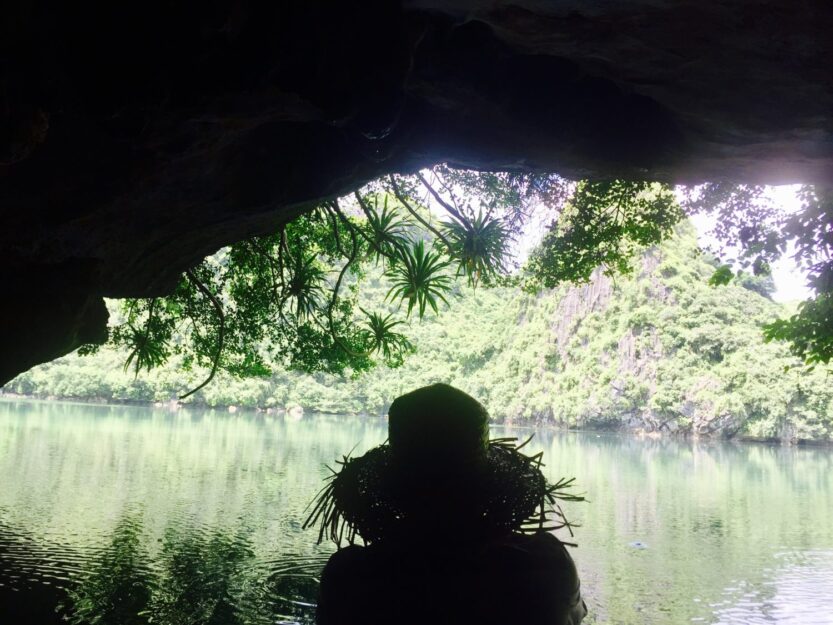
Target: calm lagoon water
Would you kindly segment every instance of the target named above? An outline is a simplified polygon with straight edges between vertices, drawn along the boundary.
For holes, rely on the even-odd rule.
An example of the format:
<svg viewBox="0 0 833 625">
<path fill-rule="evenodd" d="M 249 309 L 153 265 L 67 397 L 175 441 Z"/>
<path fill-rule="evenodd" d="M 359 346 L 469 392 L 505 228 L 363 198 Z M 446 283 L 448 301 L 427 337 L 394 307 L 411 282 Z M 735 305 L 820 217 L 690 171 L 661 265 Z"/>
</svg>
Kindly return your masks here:
<svg viewBox="0 0 833 625">
<path fill-rule="evenodd" d="M 263 624 L 312 622 L 318 575 L 333 547 L 315 544 L 315 532 L 301 530 L 305 509 L 329 471 L 324 467 L 349 452 L 360 454 L 386 439 L 384 420 L 312 415 L 299 420 L 248 413 L 200 412 L 42 402 L 0 401 L 0 623 L 87 621 L 106 623 L 162 623 Z M 543 451 L 550 479 L 573 475 L 591 502 L 571 505 L 565 511 L 577 523 L 575 556 L 591 614 L 587 623 L 646 624 L 703 623 L 772 623 L 833 624 L 833 452 L 828 449 L 643 440 L 590 433 L 561 433 L 537 430 L 531 447 Z M 494 435 L 529 436 L 531 430 L 498 428 Z"/>
</svg>

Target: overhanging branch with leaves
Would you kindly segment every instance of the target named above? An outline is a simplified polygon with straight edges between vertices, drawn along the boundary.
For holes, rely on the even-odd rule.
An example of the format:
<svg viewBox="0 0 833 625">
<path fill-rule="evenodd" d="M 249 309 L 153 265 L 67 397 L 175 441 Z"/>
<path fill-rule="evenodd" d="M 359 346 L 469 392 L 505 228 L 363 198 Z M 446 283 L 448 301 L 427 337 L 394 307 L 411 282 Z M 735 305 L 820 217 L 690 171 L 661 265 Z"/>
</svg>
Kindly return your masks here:
<svg viewBox="0 0 833 625">
<path fill-rule="evenodd" d="M 344 198 L 329 200 L 272 233 L 235 244 L 190 269 L 170 297 L 127 301 L 111 334 L 111 342 L 128 350 L 127 365 L 137 372 L 158 366 L 174 355 L 182 356 L 183 367 L 209 371 L 200 384 L 181 396 L 191 396 L 223 370 L 236 376 L 269 375 L 272 363 L 305 371 L 358 374 L 380 362 L 397 367 L 414 347 L 401 331 L 409 319 L 440 312 L 461 277 L 470 286 L 512 282 L 528 289 L 550 288 L 564 282 L 585 282 L 599 266 L 610 275 L 631 272 L 631 260 L 640 249 L 662 242 L 687 214 L 712 211 L 721 217 L 720 235 L 741 248 L 740 265 L 761 273 L 793 243 L 797 259 L 807 267 L 819 296 L 803 305 L 795 317 L 773 323 L 765 330 L 768 338 L 790 341 L 796 354 L 809 363 L 828 363 L 833 355 L 832 276 L 831 191 L 805 189 L 803 213 L 787 217 L 759 204 L 760 190 L 722 185 L 706 186 L 681 205 L 668 186 L 615 180 L 572 183 L 552 175 L 465 171 L 441 165 L 410 176 L 390 175 Z M 549 228 L 526 264 L 516 271 L 510 261 L 513 242 L 531 215 L 542 210 L 552 217 Z M 357 307 L 357 294 L 369 267 L 379 267 L 391 286 L 375 312 Z M 736 274 L 717 266 L 715 284 Z"/>
</svg>

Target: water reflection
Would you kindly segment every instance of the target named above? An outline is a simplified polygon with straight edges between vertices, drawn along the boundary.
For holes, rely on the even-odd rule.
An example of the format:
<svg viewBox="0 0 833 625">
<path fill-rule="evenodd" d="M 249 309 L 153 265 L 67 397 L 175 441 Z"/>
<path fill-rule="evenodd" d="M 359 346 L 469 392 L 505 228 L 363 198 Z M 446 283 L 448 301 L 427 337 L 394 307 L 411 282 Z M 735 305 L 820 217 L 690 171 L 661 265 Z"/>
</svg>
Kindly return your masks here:
<svg viewBox="0 0 833 625">
<path fill-rule="evenodd" d="M 241 532 L 230 534 L 213 529 L 188 529 L 173 526 L 166 531 L 157 554 L 152 555 L 146 543 L 140 514 L 132 514 L 119 520 L 106 546 L 88 562 L 87 572 L 65 588 L 66 594 L 58 605 L 53 622 L 64 621 L 79 625 L 146 625 L 153 622 L 171 625 L 201 624 L 208 625 L 240 625 L 254 623 L 313 623 L 318 577 L 300 572 L 301 567 L 283 568 L 266 575 L 255 566 L 254 551 L 246 535 Z M 314 559 L 304 564 L 320 571 L 322 561 Z M 37 596 L 37 589 L 30 589 L 30 596 Z"/>
<path fill-rule="evenodd" d="M 808 551 L 776 553 L 774 565 L 764 570 L 762 584 L 752 584 L 743 579 L 733 580 L 724 590 L 724 597 L 711 606 L 717 618 L 714 622 L 720 625 L 742 625 L 764 623 L 792 623 L 804 625 L 830 625 L 833 621 L 833 613 L 830 609 L 830 602 L 833 595 L 833 550 L 812 550 Z"/>
<path fill-rule="evenodd" d="M 154 589 L 160 587 L 149 568 L 149 556 L 141 542 L 141 523 L 136 517 L 125 517 L 117 525 L 110 541 L 91 564 L 90 570 L 76 585 L 70 586 L 66 602 L 59 606 L 59 610 L 68 614 L 68 622 L 82 625 L 93 622 L 102 625 L 143 625 L 149 622 L 148 614 Z"/>
<path fill-rule="evenodd" d="M 325 466 L 357 444 L 356 455 L 385 440 L 385 422 L 329 416 L 290 421 L 267 415 L 154 411 L 136 408 L 0 401 L 0 623 L 38 622 L 160 623 L 271 624 L 278 622 L 311 622 L 318 580 L 330 547 L 313 545 L 314 536 L 300 530 L 305 507 L 327 473 Z M 581 524 L 575 557 L 591 613 L 590 623 L 636 624 L 774 622 L 833 623 L 833 455 L 829 450 L 639 440 L 592 434 L 561 434 L 540 430 L 530 445 L 544 452 L 548 477 L 575 476 L 592 503 L 570 507 L 571 517 Z"/>
<path fill-rule="evenodd" d="M 149 610 L 161 623 L 205 623 L 209 625 L 237 625 L 243 622 L 236 607 L 248 587 L 242 571 L 254 555 L 246 536 L 240 534 L 228 535 L 215 531 L 200 532 L 188 531 L 177 528 L 166 531 L 163 541 L 160 562 L 162 569 L 160 576 L 160 591 L 155 593 Z"/>
</svg>

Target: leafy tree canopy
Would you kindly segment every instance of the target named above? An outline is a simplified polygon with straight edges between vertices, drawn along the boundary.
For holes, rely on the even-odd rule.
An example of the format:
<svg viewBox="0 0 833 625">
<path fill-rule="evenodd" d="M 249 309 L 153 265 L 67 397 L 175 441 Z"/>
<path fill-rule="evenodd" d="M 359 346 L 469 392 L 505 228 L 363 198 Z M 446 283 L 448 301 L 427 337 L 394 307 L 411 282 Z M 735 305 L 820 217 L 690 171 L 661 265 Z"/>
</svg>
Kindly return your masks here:
<svg viewBox="0 0 833 625">
<path fill-rule="evenodd" d="M 616 180 L 571 182 L 554 175 L 466 171 L 442 165 L 411 175 L 392 175 L 361 188 L 351 196 L 324 201 L 271 234 L 235 243 L 187 271 L 172 296 L 124 301 L 109 340 L 129 353 L 126 364 L 137 372 L 161 365 L 174 354 L 182 355 L 185 367 L 205 367 L 212 373 L 185 397 L 210 382 L 218 369 L 240 376 L 268 375 L 272 364 L 303 371 L 358 374 L 381 362 L 395 368 L 414 347 L 401 330 L 404 319 L 439 313 L 463 282 L 472 287 L 519 283 L 529 290 L 588 280 L 598 266 L 610 275 L 630 272 L 636 251 L 665 240 L 685 214 L 710 213 L 717 217 L 714 235 L 723 245 L 717 252 L 722 263 L 710 280 L 713 285 L 726 284 L 736 272 L 766 276 L 773 261 L 789 251 L 808 272 L 817 296 L 803 303 L 795 315 L 765 327 L 766 338 L 790 340 L 793 352 L 808 363 L 827 363 L 833 355 L 833 193 L 808 187 L 801 192 L 802 211 L 789 215 L 766 199 L 762 187 L 715 184 L 688 190 L 682 204 L 666 185 Z M 522 268 L 512 256 L 513 244 L 535 211 L 546 211 L 552 220 L 542 241 Z M 360 308 L 356 301 L 368 267 L 381 266 L 392 286 L 375 310 Z"/>
<path fill-rule="evenodd" d="M 716 252 L 724 262 L 710 279 L 712 284 L 720 285 L 728 282 L 734 268 L 739 276 L 745 270 L 751 270 L 752 276 L 769 277 L 771 263 L 788 254 L 807 275 L 807 284 L 814 293 L 813 297 L 799 304 L 797 312 L 791 318 L 778 320 L 764 327 L 764 335 L 769 340 L 787 340 L 793 353 L 812 367 L 819 363 L 828 364 L 833 356 L 833 188 L 803 186 L 799 192 L 799 209 L 792 212 L 772 200 L 761 186 L 709 184 L 688 191 L 684 206 L 689 213 L 707 213 L 716 216 L 713 235 L 722 244 Z"/>
</svg>

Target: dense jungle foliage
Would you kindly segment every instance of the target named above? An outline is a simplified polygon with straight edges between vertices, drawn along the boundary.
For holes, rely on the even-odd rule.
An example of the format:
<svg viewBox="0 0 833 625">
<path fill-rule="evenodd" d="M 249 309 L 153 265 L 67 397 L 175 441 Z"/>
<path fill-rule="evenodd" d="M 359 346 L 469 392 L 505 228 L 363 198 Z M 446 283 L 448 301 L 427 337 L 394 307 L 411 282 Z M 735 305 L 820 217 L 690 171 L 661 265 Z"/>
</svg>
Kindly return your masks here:
<svg viewBox="0 0 833 625">
<path fill-rule="evenodd" d="M 310 411 L 384 414 L 390 401 L 403 392 L 434 381 L 448 382 L 483 400 L 496 420 L 554 423 L 572 427 L 637 429 L 647 431 L 830 441 L 833 436 L 833 391 L 826 368 L 807 370 L 784 342 L 765 342 L 761 327 L 790 312 L 769 298 L 772 286 L 769 276 L 743 273 L 721 287 L 709 283 L 720 263 L 698 249 L 694 228 L 685 221 L 676 227 L 674 237 L 639 254 L 629 275 L 608 275 L 596 270 L 586 284 L 528 292 L 517 286 L 474 287 L 463 283 L 456 284 L 439 316 L 413 317 L 400 328 L 415 347 L 398 369 L 381 366 L 360 376 L 322 372 L 308 374 L 275 366 L 269 378 L 239 378 L 221 370 L 215 381 L 185 400 L 192 403 L 281 409 L 296 404 Z M 205 369 L 183 370 L 181 355 L 173 355 L 166 364 L 138 376 L 123 367 L 126 351 L 108 347 L 87 358 L 70 356 L 27 372 L 6 387 L 6 391 L 43 396 L 138 401 L 169 401 L 205 376 Z M 369 270 L 358 306 L 383 303 L 392 283 L 379 269 Z M 389 301 L 381 314 L 393 313 L 397 305 Z"/>
<path fill-rule="evenodd" d="M 414 345 L 402 329 L 407 320 L 437 313 L 464 281 L 469 286 L 517 285 L 529 293 L 566 284 L 587 283 L 597 270 L 607 277 L 631 275 L 638 251 L 666 240 L 685 215 L 710 215 L 716 219 L 712 233 L 719 261 L 708 282 L 723 286 L 749 272 L 758 279 L 769 275 L 771 263 L 788 254 L 804 271 L 814 296 L 799 304 L 791 318 L 775 318 L 761 327 L 766 340 L 781 340 L 810 368 L 833 359 L 833 189 L 803 186 L 797 211 L 774 202 L 763 187 L 717 183 L 682 189 L 683 200 L 666 184 L 622 180 L 568 181 L 554 174 L 468 171 L 439 164 L 430 169 L 374 180 L 348 197 L 330 198 L 303 208 L 301 215 L 269 233 L 238 242 L 186 270 L 173 292 L 157 297 L 124 300 L 110 329 L 108 344 L 126 351 L 126 365 L 137 373 L 162 366 L 175 357 L 184 370 L 206 369 L 204 377 L 178 396 L 183 400 L 208 385 L 220 371 L 239 377 L 265 377 L 282 368 L 305 372 L 356 373 L 370 370 L 380 362 L 393 367 L 400 365 Z M 543 237 L 522 267 L 512 252 L 532 218 L 543 228 Z M 363 276 L 381 271 L 389 287 L 383 296 L 367 297 Z M 82 346 L 81 353 L 95 353 L 100 344 Z"/>
</svg>

